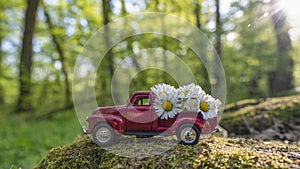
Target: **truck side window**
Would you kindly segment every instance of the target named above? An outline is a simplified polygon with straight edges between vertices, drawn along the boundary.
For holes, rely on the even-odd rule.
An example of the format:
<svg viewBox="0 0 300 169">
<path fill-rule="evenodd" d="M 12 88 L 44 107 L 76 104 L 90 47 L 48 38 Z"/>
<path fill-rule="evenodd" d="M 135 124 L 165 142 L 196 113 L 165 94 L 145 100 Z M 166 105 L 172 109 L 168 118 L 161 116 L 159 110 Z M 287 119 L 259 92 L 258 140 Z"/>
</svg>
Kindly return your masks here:
<svg viewBox="0 0 300 169">
<path fill-rule="evenodd" d="M 139 102 L 138 105 L 149 105 L 149 97 L 144 97 L 146 96 L 139 98 Z"/>
<path fill-rule="evenodd" d="M 149 106 L 150 105 L 150 101 L 149 96 L 138 96 L 134 103 L 134 105 L 139 106 Z"/>
</svg>

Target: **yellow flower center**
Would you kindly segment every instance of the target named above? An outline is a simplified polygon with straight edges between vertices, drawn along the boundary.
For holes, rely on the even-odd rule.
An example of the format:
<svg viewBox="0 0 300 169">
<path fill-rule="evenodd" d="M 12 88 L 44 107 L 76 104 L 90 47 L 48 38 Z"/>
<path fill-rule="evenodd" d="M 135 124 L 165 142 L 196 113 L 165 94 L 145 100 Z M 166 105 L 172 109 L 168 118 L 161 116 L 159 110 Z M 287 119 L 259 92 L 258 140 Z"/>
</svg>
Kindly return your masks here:
<svg viewBox="0 0 300 169">
<path fill-rule="evenodd" d="M 165 111 L 169 111 L 172 110 L 173 106 L 173 105 L 170 101 L 166 101 L 165 103 L 164 101 L 163 108 Z"/>
<path fill-rule="evenodd" d="M 209 106 L 208 103 L 204 102 L 201 102 L 200 104 L 200 108 L 203 112 L 207 112 L 209 110 Z"/>
</svg>

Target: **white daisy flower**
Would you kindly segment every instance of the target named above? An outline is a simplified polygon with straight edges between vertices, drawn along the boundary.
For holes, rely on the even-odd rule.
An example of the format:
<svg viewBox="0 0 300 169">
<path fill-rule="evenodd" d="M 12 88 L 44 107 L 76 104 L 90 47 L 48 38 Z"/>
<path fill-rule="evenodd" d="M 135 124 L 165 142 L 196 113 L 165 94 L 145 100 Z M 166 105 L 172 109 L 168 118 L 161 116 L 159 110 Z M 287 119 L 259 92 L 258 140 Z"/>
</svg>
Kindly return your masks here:
<svg viewBox="0 0 300 169">
<path fill-rule="evenodd" d="M 182 86 L 177 89 L 178 93 L 178 97 L 181 98 L 186 98 L 191 94 L 192 90 L 195 86 L 195 84 L 191 83 L 192 84 Z"/>
<path fill-rule="evenodd" d="M 191 84 L 180 87 L 176 90 L 174 87 L 167 84 L 158 84 L 152 87 L 151 86 L 151 91 L 156 95 L 153 106 L 158 116 L 162 119 L 166 119 L 175 117 L 176 115 L 184 110 L 192 112 L 201 112 L 205 120 L 216 117 L 218 112 L 218 109 L 221 104 L 221 101 L 204 92 L 200 86 L 192 83 Z"/>
<path fill-rule="evenodd" d="M 210 119 L 216 117 L 218 113 L 218 109 L 221 104 L 221 101 L 219 99 L 215 99 L 215 98 L 208 94 L 204 94 L 200 99 L 199 110 L 200 111 L 202 115 L 205 120 Z"/>
<path fill-rule="evenodd" d="M 177 89 L 179 101 L 180 101 L 180 105 L 181 109 L 185 109 L 186 107 L 188 98 L 191 92 L 191 88 L 195 85 L 193 84 L 188 85 L 182 86 Z"/>
<path fill-rule="evenodd" d="M 178 97 L 177 90 L 172 86 L 164 84 L 158 84 L 153 87 L 151 87 L 151 90 L 155 95 L 154 105 L 153 106 L 159 118 L 160 116 L 161 118 L 162 119 L 166 119 L 175 117 L 181 110 L 179 107 L 180 106 L 178 103 Z"/>
<path fill-rule="evenodd" d="M 162 84 L 158 84 L 152 87 L 151 86 L 151 91 L 157 96 L 165 95 L 172 92 L 176 92 L 176 89 L 172 86 L 168 84 L 164 84 L 164 83 Z"/>
<path fill-rule="evenodd" d="M 178 93 L 178 97 L 180 98 L 181 104 L 182 109 L 184 109 L 188 111 L 197 112 L 198 108 L 199 110 L 199 105 L 200 99 L 205 93 L 200 86 L 196 85 L 192 83 L 191 84 L 180 87 L 179 86 Z"/>
</svg>

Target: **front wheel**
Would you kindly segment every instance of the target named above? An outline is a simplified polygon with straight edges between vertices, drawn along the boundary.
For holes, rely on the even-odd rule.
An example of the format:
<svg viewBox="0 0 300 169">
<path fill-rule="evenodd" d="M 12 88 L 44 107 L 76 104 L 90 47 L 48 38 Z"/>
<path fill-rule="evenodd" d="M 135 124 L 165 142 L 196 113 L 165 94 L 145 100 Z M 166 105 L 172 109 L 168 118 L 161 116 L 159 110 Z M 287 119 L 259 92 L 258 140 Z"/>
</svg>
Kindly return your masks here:
<svg viewBox="0 0 300 169">
<path fill-rule="evenodd" d="M 99 124 L 93 129 L 93 133 L 92 134 L 94 142 L 100 146 L 107 146 L 111 145 L 114 141 L 115 137 L 115 135 L 114 131 L 110 125 L 108 124 L 102 123 L 104 124 Z"/>
<path fill-rule="evenodd" d="M 189 145 L 194 145 L 198 143 L 200 135 L 200 131 L 198 127 L 192 124 L 184 124 L 178 128 L 177 133 L 177 137 L 178 139 L 180 144 Z"/>
</svg>

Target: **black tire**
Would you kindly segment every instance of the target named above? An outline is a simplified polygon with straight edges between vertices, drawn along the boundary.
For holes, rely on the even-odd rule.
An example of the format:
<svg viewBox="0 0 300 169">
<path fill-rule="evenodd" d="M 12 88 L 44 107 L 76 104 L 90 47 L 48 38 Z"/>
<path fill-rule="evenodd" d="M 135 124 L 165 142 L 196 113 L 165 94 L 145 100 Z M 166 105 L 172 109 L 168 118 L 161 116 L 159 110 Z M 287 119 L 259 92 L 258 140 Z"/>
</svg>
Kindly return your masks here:
<svg viewBox="0 0 300 169">
<path fill-rule="evenodd" d="M 92 133 L 93 139 L 96 144 L 103 147 L 111 145 L 114 143 L 116 136 L 116 135 L 113 129 L 109 124 L 105 123 L 100 123 L 95 126 Z"/>
<path fill-rule="evenodd" d="M 187 123 L 180 126 L 177 131 L 177 138 L 180 144 L 187 145 L 193 145 L 197 144 L 199 140 L 200 134 L 201 133 L 198 127 L 192 124 L 188 123 Z"/>
</svg>

